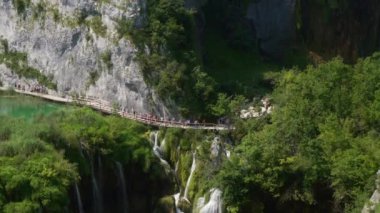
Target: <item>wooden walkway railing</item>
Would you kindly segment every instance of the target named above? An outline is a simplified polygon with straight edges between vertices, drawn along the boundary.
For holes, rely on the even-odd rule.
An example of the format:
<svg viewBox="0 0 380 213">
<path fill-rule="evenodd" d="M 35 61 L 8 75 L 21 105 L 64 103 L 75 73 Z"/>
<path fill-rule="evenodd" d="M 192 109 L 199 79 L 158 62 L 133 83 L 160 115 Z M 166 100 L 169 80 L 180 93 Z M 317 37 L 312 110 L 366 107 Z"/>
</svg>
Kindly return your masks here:
<svg viewBox="0 0 380 213">
<path fill-rule="evenodd" d="M 12 89 L 16 92 L 22 94 L 38 97 L 48 100 L 64 103 L 73 103 L 81 105 L 90 107 L 96 110 L 109 114 L 117 114 L 122 117 L 128 119 L 132 120 L 149 125 L 161 127 L 179 128 L 186 129 L 192 129 L 215 130 L 220 131 L 227 130 L 231 130 L 235 128 L 230 125 L 221 124 L 205 123 L 196 123 L 184 122 L 172 120 L 167 120 L 162 118 L 158 118 L 147 114 L 142 114 L 134 112 L 121 111 L 116 109 L 108 102 L 103 100 L 97 99 L 91 97 L 83 98 L 79 98 L 65 97 L 65 98 L 47 94 L 26 91 L 17 89 Z M 8 90 L 8 88 L 0 87 L 0 90 Z"/>
</svg>

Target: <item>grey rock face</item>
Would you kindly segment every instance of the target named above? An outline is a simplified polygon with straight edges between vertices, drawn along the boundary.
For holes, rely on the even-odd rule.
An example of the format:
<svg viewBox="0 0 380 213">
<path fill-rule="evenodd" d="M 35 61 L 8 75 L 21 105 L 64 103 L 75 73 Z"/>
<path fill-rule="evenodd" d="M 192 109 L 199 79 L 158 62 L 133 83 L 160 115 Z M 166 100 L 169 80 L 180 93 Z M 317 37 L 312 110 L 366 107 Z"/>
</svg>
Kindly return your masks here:
<svg viewBox="0 0 380 213">
<path fill-rule="evenodd" d="M 51 93 L 62 96 L 70 94 L 77 94 L 87 96 L 93 96 L 107 101 L 111 103 L 118 103 L 123 108 L 142 113 L 154 113 L 161 116 L 164 112 L 167 116 L 170 114 L 161 101 L 145 83 L 135 58 L 137 51 L 132 43 L 125 39 L 119 39 L 116 31 L 117 21 L 123 17 L 128 18 L 136 18 L 137 25 L 142 20 L 141 8 L 145 7 L 145 2 L 137 0 L 128 1 L 120 0 L 112 0 L 108 3 L 101 4 L 97 1 L 87 0 L 54 0 L 44 1 L 47 8 L 53 8 L 59 11 L 61 19 L 56 22 L 48 11 L 43 19 L 34 19 L 30 8 L 26 10 L 24 17 L 18 14 L 10 0 L 0 1 L 0 37 L 7 40 L 10 50 L 28 53 L 28 65 L 41 71 L 44 75 L 53 77 L 53 81 L 57 84 L 57 91 L 48 91 Z M 79 11 L 86 11 L 89 15 L 85 20 L 91 20 L 91 14 L 98 14 L 101 18 L 102 23 L 107 29 L 106 35 L 102 37 L 96 34 L 93 29 L 85 25 L 70 25 L 68 20 L 75 18 Z M 0 66 L 0 80 L 5 85 L 14 85 L 17 80 L 36 81 L 32 79 L 27 80 L 13 74 L 4 66 Z M 112 67 L 108 67 L 102 58 L 105 53 L 110 53 Z M 32 4 L 36 5 L 40 0 L 33 0 Z"/>
<path fill-rule="evenodd" d="M 252 21 L 256 32 L 256 36 L 259 42 L 259 46 L 264 53 L 269 55 L 273 57 L 281 58 L 287 48 L 291 44 L 295 37 L 295 30 L 294 15 L 296 0 L 252 0 L 247 10 L 247 18 Z"/>
</svg>

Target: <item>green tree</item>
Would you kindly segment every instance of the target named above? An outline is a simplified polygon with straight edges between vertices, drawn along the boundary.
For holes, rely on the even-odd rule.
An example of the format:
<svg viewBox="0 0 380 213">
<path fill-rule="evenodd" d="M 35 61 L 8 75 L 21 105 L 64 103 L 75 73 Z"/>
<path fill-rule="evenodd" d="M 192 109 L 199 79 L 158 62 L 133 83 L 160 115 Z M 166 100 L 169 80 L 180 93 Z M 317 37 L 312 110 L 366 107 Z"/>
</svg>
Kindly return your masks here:
<svg viewBox="0 0 380 213">
<path fill-rule="evenodd" d="M 317 67 L 309 67 L 302 71 L 295 69 L 283 73 L 281 77 L 277 80 L 276 87 L 272 95 L 275 109 L 269 120 L 261 120 L 265 125 L 260 124 L 260 121 L 252 126 L 248 125 L 247 133 L 235 150 L 236 154 L 231 160 L 226 162 L 218 177 L 221 187 L 223 187 L 226 204 L 231 210 L 237 210 L 243 212 L 251 210 L 253 203 L 258 207 L 264 203 L 264 209 L 275 211 L 286 210 L 290 212 L 297 211 L 309 211 L 313 212 L 330 211 L 334 208 L 339 211 L 354 212 L 363 206 L 362 197 L 369 197 L 373 190 L 373 179 L 379 167 L 380 137 L 378 118 L 380 70 L 380 54 L 375 55 L 359 61 L 355 66 L 346 65 L 338 58 Z M 220 95 L 218 104 L 214 108 L 214 113 L 223 113 L 227 111 L 230 100 L 226 95 Z"/>
<path fill-rule="evenodd" d="M 238 111 L 243 105 L 246 101 L 245 97 L 240 95 L 233 97 L 232 96 L 228 97 L 227 95 L 223 93 L 218 93 L 218 98 L 215 104 L 210 105 L 210 110 L 212 114 L 219 117 L 222 116 L 230 116 L 230 117 L 236 113 L 238 113 Z"/>
<path fill-rule="evenodd" d="M 16 135 L 10 139 L 0 144 L 0 177 L 0 211 L 5 212 L 35 212 L 40 210 L 45 211 L 56 212 L 61 210 L 63 206 L 67 206 L 69 200 L 67 191 L 72 184 L 79 179 L 76 167 L 67 161 L 61 153 L 55 151 L 53 147 L 38 139 L 24 136 Z"/>
</svg>

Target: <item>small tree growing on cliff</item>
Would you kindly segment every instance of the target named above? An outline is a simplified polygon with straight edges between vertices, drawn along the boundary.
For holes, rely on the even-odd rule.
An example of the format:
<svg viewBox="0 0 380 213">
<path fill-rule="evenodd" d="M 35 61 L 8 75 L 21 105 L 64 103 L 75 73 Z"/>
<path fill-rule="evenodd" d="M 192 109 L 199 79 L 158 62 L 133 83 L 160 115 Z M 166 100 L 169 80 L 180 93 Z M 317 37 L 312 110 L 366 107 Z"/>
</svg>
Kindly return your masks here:
<svg viewBox="0 0 380 213">
<path fill-rule="evenodd" d="M 121 106 L 120 105 L 118 102 L 114 101 L 113 103 L 112 101 L 112 114 L 117 114 L 119 111 Z"/>
</svg>

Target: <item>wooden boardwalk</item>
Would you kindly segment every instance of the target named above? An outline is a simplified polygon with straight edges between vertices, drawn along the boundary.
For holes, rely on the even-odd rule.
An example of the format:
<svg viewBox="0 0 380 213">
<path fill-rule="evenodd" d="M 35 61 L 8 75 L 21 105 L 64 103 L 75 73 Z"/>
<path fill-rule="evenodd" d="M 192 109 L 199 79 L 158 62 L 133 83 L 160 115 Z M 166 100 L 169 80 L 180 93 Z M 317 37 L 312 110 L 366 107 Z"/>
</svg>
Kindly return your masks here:
<svg viewBox="0 0 380 213">
<path fill-rule="evenodd" d="M 173 128 L 190 129 L 212 130 L 221 131 L 231 130 L 235 128 L 229 125 L 208 123 L 195 123 L 183 122 L 172 120 L 166 120 L 145 114 L 134 113 L 123 111 L 115 110 L 109 102 L 102 100 L 86 97 L 88 98 L 80 98 L 74 99 L 70 97 L 60 97 L 52 95 L 26 91 L 12 88 L 11 89 L 18 93 L 37 97 L 56 102 L 73 104 L 77 104 L 90 107 L 96 110 L 109 114 L 117 114 L 122 117 L 128 119 L 132 120 L 152 126 Z M 0 86 L 0 90 L 9 90 L 9 88 L 1 87 Z"/>
</svg>

